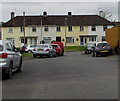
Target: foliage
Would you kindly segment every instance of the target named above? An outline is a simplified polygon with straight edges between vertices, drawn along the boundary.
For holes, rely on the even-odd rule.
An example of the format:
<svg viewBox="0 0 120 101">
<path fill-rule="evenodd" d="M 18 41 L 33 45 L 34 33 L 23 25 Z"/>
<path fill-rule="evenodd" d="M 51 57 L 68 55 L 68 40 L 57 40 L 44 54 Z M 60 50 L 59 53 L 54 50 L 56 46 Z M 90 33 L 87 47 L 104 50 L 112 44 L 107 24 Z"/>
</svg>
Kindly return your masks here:
<svg viewBox="0 0 120 101">
<path fill-rule="evenodd" d="M 112 18 L 112 15 L 110 11 L 108 10 L 105 11 L 101 10 L 99 11 L 99 15 L 105 19 L 106 19 L 112 22 L 115 22 L 116 20 Z"/>
</svg>

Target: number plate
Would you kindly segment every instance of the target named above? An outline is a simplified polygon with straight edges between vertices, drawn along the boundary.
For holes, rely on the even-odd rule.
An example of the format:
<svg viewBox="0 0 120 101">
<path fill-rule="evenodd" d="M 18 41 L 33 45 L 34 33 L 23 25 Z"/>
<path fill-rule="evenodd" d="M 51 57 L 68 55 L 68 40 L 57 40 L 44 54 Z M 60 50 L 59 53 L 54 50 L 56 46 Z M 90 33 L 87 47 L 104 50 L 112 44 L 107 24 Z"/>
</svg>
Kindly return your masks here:
<svg viewBox="0 0 120 101">
<path fill-rule="evenodd" d="M 100 51 L 103 52 L 109 52 L 107 51 Z"/>
<path fill-rule="evenodd" d="M 38 51 L 43 51 L 45 49 L 38 49 Z"/>
</svg>

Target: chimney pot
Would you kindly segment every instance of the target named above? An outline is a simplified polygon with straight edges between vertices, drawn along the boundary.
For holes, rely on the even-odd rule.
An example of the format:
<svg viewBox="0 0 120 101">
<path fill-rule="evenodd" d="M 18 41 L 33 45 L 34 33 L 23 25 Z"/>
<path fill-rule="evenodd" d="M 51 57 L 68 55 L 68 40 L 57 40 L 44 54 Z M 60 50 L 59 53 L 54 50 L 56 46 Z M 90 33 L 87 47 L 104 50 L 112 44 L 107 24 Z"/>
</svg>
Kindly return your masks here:
<svg viewBox="0 0 120 101">
<path fill-rule="evenodd" d="M 47 16 L 47 12 L 45 10 L 43 13 L 44 18 L 45 17 Z"/>
<path fill-rule="evenodd" d="M 68 12 L 68 16 L 72 16 L 72 12 Z"/>
<path fill-rule="evenodd" d="M 14 17 L 14 14 L 16 13 L 12 12 L 11 13 L 11 19 L 15 18 Z"/>
</svg>

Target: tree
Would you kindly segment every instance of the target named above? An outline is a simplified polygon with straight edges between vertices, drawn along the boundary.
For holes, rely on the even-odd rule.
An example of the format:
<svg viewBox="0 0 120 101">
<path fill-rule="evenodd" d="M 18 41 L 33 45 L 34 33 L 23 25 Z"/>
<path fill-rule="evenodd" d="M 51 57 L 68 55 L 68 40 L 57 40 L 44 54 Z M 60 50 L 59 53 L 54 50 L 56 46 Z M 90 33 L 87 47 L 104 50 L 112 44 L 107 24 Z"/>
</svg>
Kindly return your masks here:
<svg viewBox="0 0 120 101">
<path fill-rule="evenodd" d="M 103 18 L 108 20 L 112 22 L 115 22 L 116 20 L 112 18 L 112 15 L 110 11 L 108 10 L 105 11 L 101 10 L 99 12 L 99 16 L 103 17 Z"/>
</svg>

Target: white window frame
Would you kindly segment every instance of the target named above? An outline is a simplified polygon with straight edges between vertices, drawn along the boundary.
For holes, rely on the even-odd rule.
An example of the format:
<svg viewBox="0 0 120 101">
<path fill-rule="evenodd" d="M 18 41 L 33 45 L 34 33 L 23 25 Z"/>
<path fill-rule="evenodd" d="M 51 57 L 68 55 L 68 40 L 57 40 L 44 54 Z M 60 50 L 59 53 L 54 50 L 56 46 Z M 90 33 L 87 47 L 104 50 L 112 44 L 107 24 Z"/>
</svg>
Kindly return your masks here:
<svg viewBox="0 0 120 101">
<path fill-rule="evenodd" d="M 96 26 L 94 25 L 92 26 L 91 27 L 91 31 L 96 31 Z"/>
<path fill-rule="evenodd" d="M 20 30 L 21 33 L 24 32 L 24 27 L 22 26 L 21 25 Z"/>
<path fill-rule="evenodd" d="M 74 37 L 66 37 L 66 43 L 69 44 L 74 44 Z M 68 38 L 69 38 L 69 39 L 68 40 Z"/>
<path fill-rule="evenodd" d="M 49 32 L 49 27 L 47 26 L 44 27 L 44 32 Z"/>
<path fill-rule="evenodd" d="M 70 32 L 74 31 L 73 30 L 72 26 L 68 26 L 68 31 Z"/>
<path fill-rule="evenodd" d="M 8 33 L 13 33 L 13 27 L 9 27 L 8 29 Z"/>
<path fill-rule="evenodd" d="M 80 31 L 84 31 L 84 26 L 80 26 Z"/>
<path fill-rule="evenodd" d="M 32 27 L 32 32 L 37 32 L 37 30 L 35 26 Z"/>
<path fill-rule="evenodd" d="M 107 25 L 103 25 L 103 31 L 104 31 L 109 27 Z"/>
<path fill-rule="evenodd" d="M 56 26 L 56 30 L 57 32 L 61 32 L 61 26 Z"/>
</svg>

